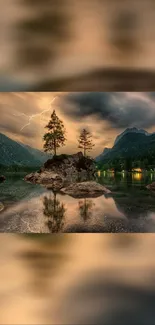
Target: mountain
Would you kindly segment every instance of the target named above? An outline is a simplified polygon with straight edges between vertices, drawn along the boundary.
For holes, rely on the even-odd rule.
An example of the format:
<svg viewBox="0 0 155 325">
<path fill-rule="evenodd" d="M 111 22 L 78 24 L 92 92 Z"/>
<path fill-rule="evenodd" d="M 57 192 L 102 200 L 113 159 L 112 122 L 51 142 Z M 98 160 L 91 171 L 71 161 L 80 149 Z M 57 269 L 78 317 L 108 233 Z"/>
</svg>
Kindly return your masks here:
<svg viewBox="0 0 155 325">
<path fill-rule="evenodd" d="M 17 165 L 19 166 L 34 167 L 32 166 L 38 167 L 42 165 L 42 163 L 46 161 L 49 157 L 49 156 L 38 150 L 22 144 L 13 140 L 1 133 L 0 134 L 0 165 L 9 166 Z"/>
<path fill-rule="evenodd" d="M 27 145 L 21 144 L 24 148 L 25 147 L 34 157 L 34 158 L 41 162 L 43 165 L 47 160 L 52 158 L 52 155 L 50 154 L 48 154 L 42 151 L 31 147 Z"/>
<path fill-rule="evenodd" d="M 100 162 L 105 156 L 105 155 L 111 151 L 111 148 L 104 148 L 103 152 L 98 156 L 97 156 L 95 160 L 97 161 L 95 162 Z"/>
<path fill-rule="evenodd" d="M 114 144 L 114 146 L 121 140 L 123 136 L 129 133 L 143 134 L 147 136 L 152 135 L 146 131 L 142 129 L 139 129 L 135 127 L 131 128 L 128 128 L 116 137 Z M 106 154 L 110 152 L 112 148 L 104 148 L 103 152 L 98 156 L 97 156 L 95 160 L 97 161 L 95 162 L 98 162 L 102 160 L 105 156 Z"/>
<path fill-rule="evenodd" d="M 114 166 L 118 161 L 123 163 L 126 159 L 130 159 L 132 161 L 137 161 L 141 160 L 142 161 L 147 160 L 150 165 L 155 165 L 155 135 L 154 133 L 150 134 L 144 130 L 139 130 L 135 128 L 133 129 L 128 129 L 126 130 L 120 135 L 115 140 L 113 148 L 106 153 L 99 162 L 103 165 L 106 164 L 110 166 Z"/>
<path fill-rule="evenodd" d="M 152 135 L 150 134 L 146 131 L 142 129 L 138 129 L 135 127 L 132 128 L 127 128 L 124 132 L 117 136 L 115 141 L 114 144 L 115 145 L 124 135 L 128 133 L 132 133 L 145 134 L 147 136 Z"/>
</svg>

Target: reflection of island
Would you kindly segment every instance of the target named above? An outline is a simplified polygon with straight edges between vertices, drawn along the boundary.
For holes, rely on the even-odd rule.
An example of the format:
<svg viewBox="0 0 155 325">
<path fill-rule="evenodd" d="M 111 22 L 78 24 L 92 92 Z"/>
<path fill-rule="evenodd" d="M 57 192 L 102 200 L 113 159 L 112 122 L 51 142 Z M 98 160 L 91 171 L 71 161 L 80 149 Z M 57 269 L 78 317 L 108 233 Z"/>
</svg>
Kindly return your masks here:
<svg viewBox="0 0 155 325">
<path fill-rule="evenodd" d="M 86 198 L 79 201 L 79 207 L 80 215 L 84 221 L 85 222 L 91 217 L 92 213 L 93 206 L 95 205 L 91 199 L 88 199 Z"/>
<path fill-rule="evenodd" d="M 51 233 L 57 233 L 62 231 L 64 226 L 64 219 L 66 210 L 63 203 L 60 202 L 56 197 L 56 192 L 55 194 L 54 192 L 53 197 L 49 197 L 49 199 L 46 195 L 44 198 L 43 205 L 44 203 L 44 214 L 46 217 L 46 223 Z"/>
</svg>

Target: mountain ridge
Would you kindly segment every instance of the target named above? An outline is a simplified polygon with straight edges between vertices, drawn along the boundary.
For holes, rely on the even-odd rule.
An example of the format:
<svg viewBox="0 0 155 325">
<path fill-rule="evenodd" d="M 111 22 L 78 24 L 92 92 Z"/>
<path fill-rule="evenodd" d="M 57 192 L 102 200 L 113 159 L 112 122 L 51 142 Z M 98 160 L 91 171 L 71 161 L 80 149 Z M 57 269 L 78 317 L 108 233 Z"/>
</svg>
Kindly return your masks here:
<svg viewBox="0 0 155 325">
<path fill-rule="evenodd" d="M 124 130 L 121 134 L 117 136 L 115 140 L 114 145 L 127 133 L 138 133 L 145 134 L 147 136 L 151 135 L 153 133 L 148 133 L 148 132 L 142 129 L 139 129 L 135 127 L 131 128 L 128 128 Z"/>
<path fill-rule="evenodd" d="M 107 153 L 111 151 L 111 148 L 109 148 L 105 147 L 103 151 L 100 155 L 95 158 L 96 162 L 99 162 Z"/>
<path fill-rule="evenodd" d="M 14 165 L 31 167 L 36 166 L 40 167 L 48 158 L 49 160 L 49 155 L 39 150 L 18 142 L 10 138 L 4 134 L 0 132 L 0 165 L 7 166 L 12 166 Z"/>
<path fill-rule="evenodd" d="M 97 157 L 96 162 L 98 162 L 104 165 L 104 164 L 108 164 L 112 166 L 114 165 L 114 161 L 123 161 L 127 159 L 129 159 L 133 161 L 140 160 L 149 160 L 150 164 L 154 164 L 155 162 L 155 133 L 148 133 L 147 131 L 143 130 L 138 130 L 136 127 L 133 131 L 133 127 L 130 133 L 130 129 L 128 129 L 123 132 L 119 136 L 119 138 L 117 137 L 112 148 L 105 153 L 107 154 L 102 155 Z M 98 157 L 100 157 L 99 161 L 98 159 L 97 161 Z"/>
</svg>

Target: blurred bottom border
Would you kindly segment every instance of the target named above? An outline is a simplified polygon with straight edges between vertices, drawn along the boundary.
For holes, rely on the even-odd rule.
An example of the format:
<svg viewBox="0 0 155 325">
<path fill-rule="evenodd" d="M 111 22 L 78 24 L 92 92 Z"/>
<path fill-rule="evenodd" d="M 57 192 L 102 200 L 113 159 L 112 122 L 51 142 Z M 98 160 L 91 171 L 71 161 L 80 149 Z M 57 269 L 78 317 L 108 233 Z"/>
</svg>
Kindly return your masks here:
<svg viewBox="0 0 155 325">
<path fill-rule="evenodd" d="M 0 234 L 0 255 L 1 259 L 0 270 L 1 285 L 0 290 L 0 299 L 1 307 L 0 324 L 104 324 L 108 325 L 115 324 L 155 324 L 155 318 L 154 302 L 155 298 L 155 264 L 154 253 L 155 235 L 151 234 L 74 234 L 36 235 Z"/>
</svg>

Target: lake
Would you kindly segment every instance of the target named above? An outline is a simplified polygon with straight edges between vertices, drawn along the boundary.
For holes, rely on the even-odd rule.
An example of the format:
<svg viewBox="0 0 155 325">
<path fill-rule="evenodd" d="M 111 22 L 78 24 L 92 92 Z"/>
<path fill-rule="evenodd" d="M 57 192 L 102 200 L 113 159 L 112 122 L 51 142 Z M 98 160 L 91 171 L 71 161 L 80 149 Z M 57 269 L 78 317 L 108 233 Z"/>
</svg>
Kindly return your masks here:
<svg viewBox="0 0 155 325">
<path fill-rule="evenodd" d="M 6 174 L 6 181 L 0 184 L 0 200 L 4 205 L 4 210 L 0 212 L 0 232 L 23 233 L 69 233 L 98 232 L 102 233 L 129 232 L 155 232 L 155 194 L 146 189 L 146 185 L 155 181 L 155 174 L 142 174 L 138 173 L 130 174 L 117 174 L 101 172 L 98 176 L 98 182 L 104 185 L 112 191 L 111 195 L 94 198 L 75 199 L 67 195 L 55 194 L 52 191 L 46 190 L 43 186 L 27 183 L 23 179 L 26 173 Z"/>
</svg>

